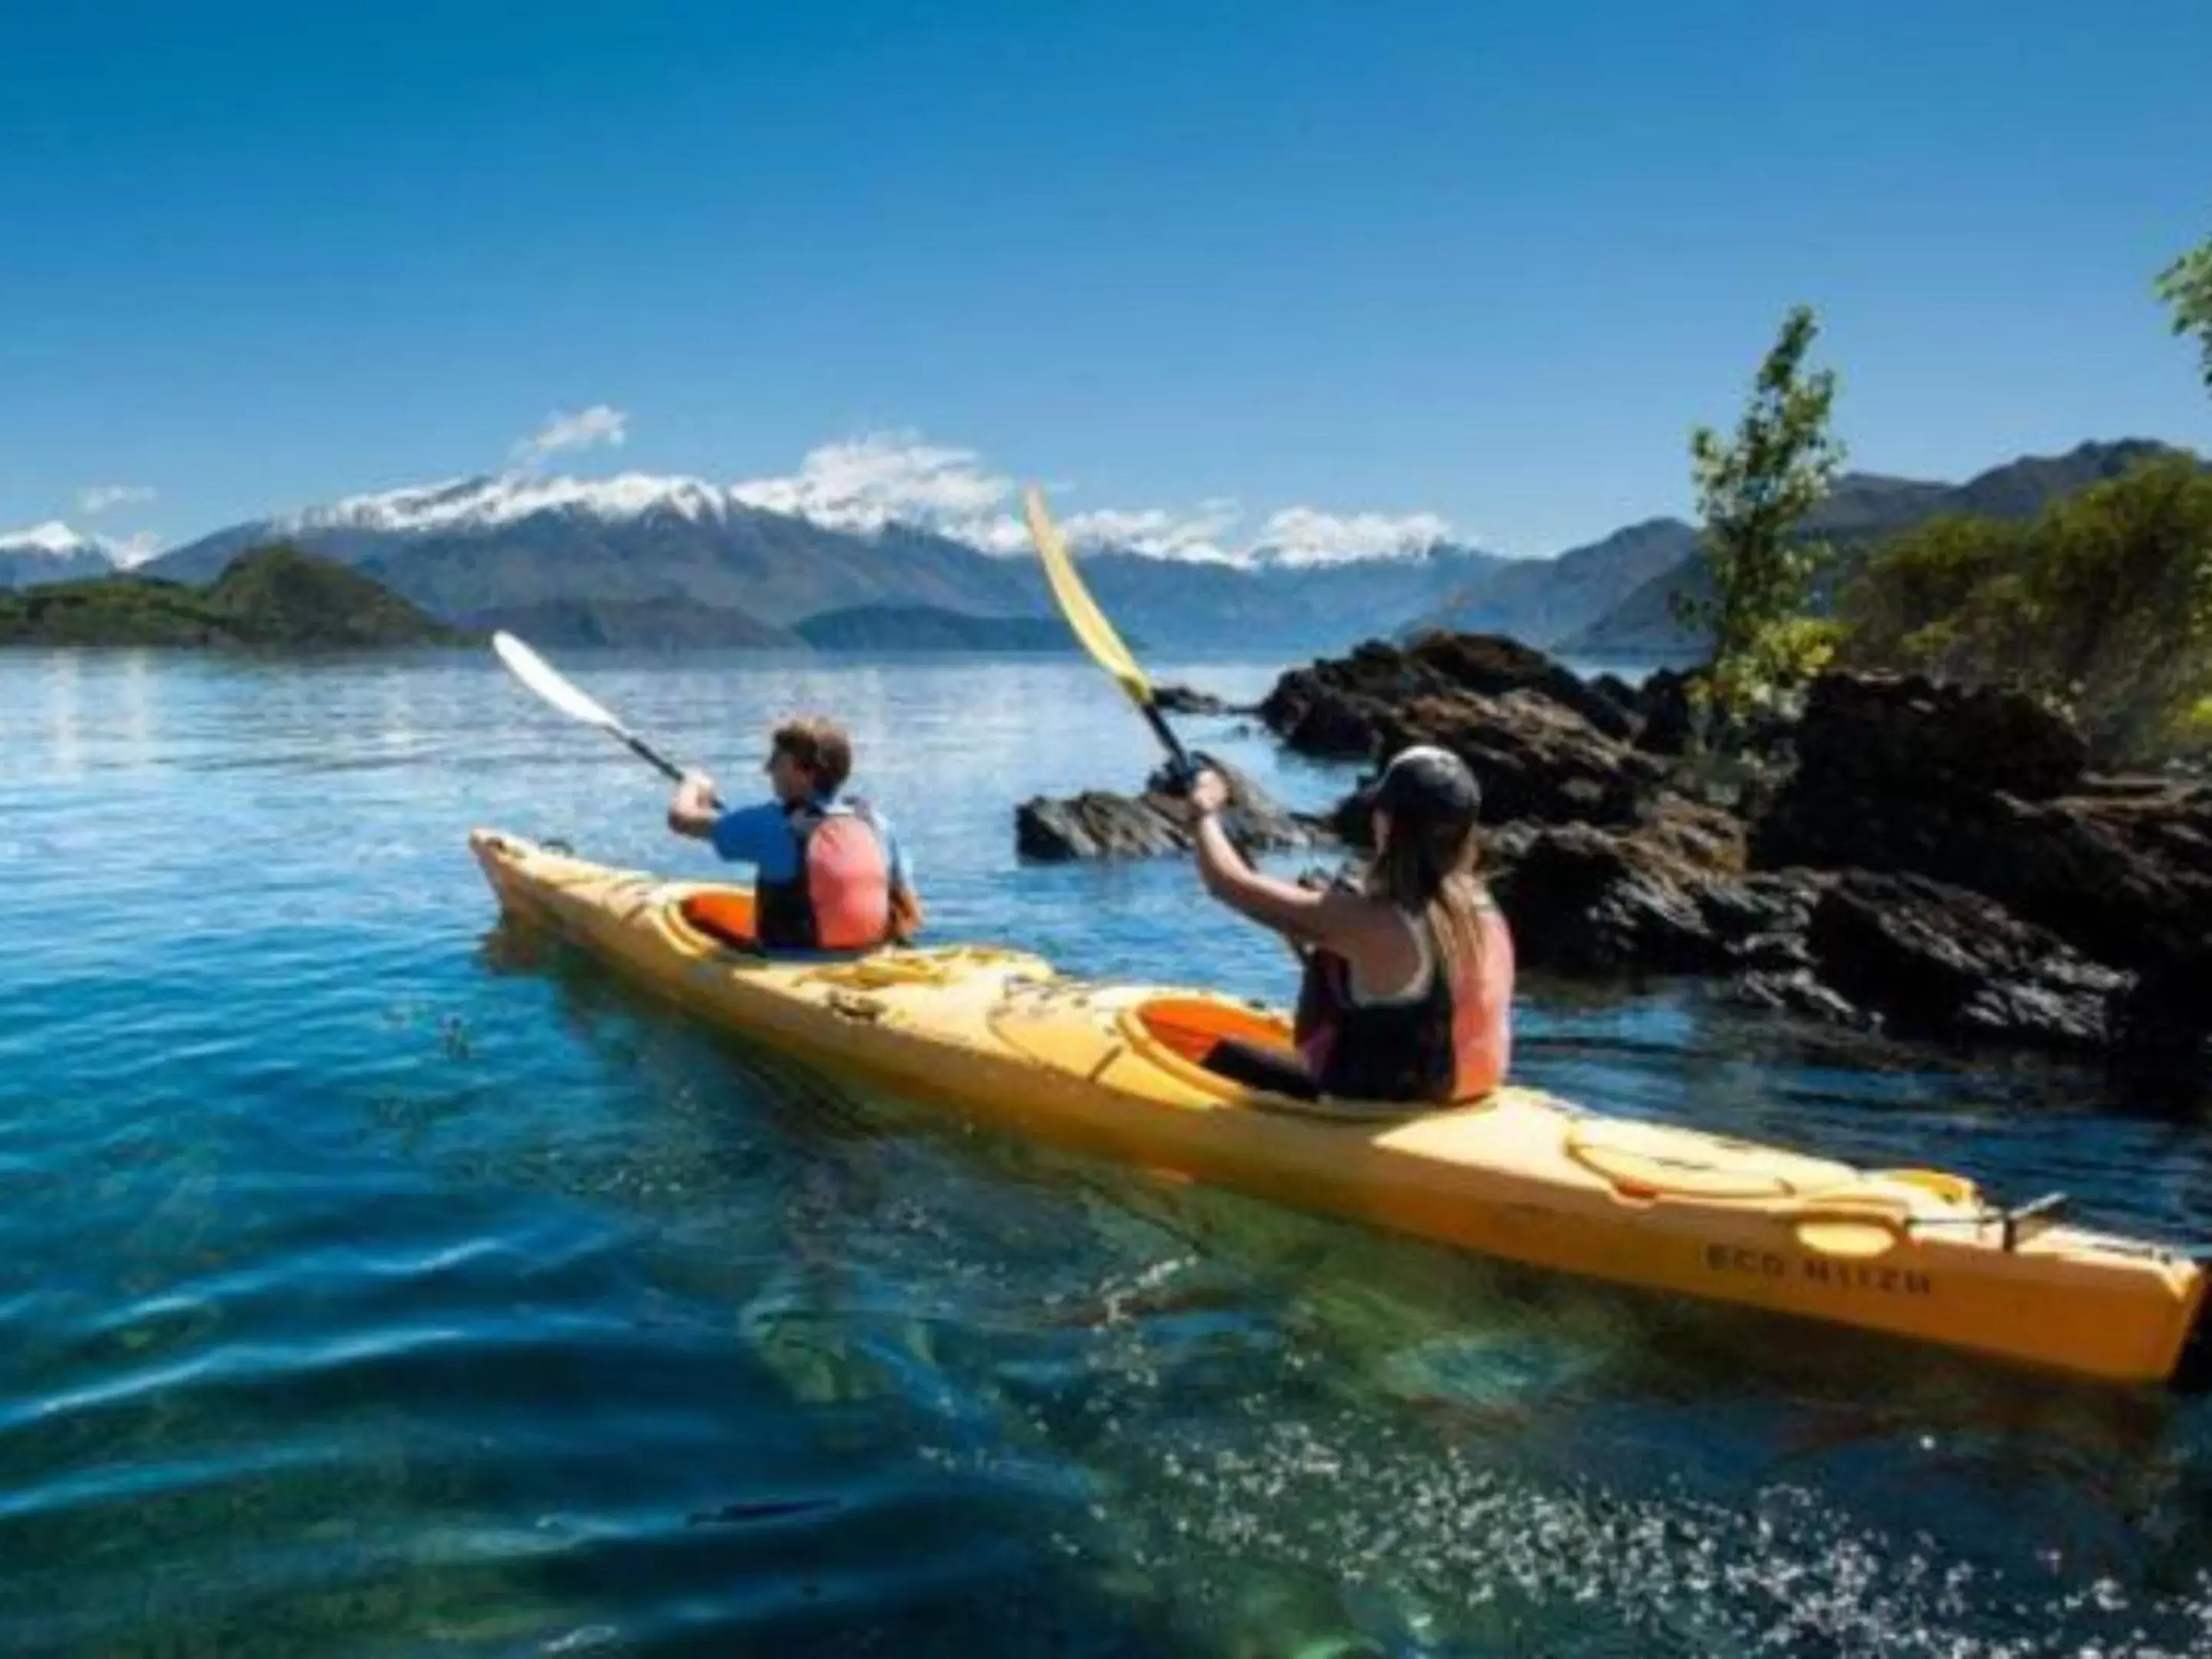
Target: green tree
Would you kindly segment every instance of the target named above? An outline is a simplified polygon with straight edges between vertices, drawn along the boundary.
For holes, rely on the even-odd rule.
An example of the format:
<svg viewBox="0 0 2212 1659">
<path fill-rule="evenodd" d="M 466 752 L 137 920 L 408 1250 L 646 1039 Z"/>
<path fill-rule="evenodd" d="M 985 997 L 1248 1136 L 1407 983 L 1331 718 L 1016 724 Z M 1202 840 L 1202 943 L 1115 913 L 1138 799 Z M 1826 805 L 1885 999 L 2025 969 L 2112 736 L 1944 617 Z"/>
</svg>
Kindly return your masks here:
<svg viewBox="0 0 2212 1659">
<path fill-rule="evenodd" d="M 2130 764 L 2212 746 L 2212 477 L 2187 455 L 2157 459 L 2049 507 L 2026 526 L 1966 517 L 1930 521 L 1887 542 L 1840 595 L 1839 611 L 1847 629 L 1840 654 L 1850 665 L 1917 671 L 1950 680 L 2014 687 L 2072 708 L 2102 759 Z"/>
<path fill-rule="evenodd" d="M 1893 538 L 1879 548 L 1838 594 L 1837 610 L 1843 633 L 1837 656 L 1844 666 L 1919 672 L 1939 678 L 1973 682 L 2002 682 L 2034 657 L 2022 632 L 2033 632 L 2024 578 L 2032 563 L 2028 526 L 1961 514 L 1935 519 Z"/>
<path fill-rule="evenodd" d="M 2212 392 L 2212 238 L 2176 260 L 2157 277 L 2156 292 L 2173 313 L 2172 332 L 2177 335 L 2195 334 L 2200 344 L 2202 373 L 2208 392 Z"/>
<path fill-rule="evenodd" d="M 1832 370 L 1806 371 L 1805 362 L 1819 328 L 1810 307 L 1793 307 L 1759 370 L 1732 442 L 1700 426 L 1691 436 L 1693 471 L 1704 525 L 1702 547 L 1710 578 L 1711 593 L 1678 592 L 1671 598 L 1677 620 L 1711 636 L 1711 657 L 1700 678 L 1699 696 L 1723 732 L 1778 691 L 1820 669 L 1832 652 L 1835 629 L 1806 614 L 1813 580 L 1829 550 L 1797 535 L 1801 521 L 1827 492 L 1844 461 L 1844 447 L 1828 430 L 1836 380 Z"/>
</svg>

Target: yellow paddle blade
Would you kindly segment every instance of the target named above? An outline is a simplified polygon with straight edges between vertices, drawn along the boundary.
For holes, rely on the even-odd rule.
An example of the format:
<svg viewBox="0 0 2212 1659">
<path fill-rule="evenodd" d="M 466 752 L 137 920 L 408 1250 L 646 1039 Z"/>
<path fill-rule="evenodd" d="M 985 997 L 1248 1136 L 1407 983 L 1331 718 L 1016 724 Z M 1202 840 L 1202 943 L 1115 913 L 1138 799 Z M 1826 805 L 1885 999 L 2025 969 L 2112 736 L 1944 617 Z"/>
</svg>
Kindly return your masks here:
<svg viewBox="0 0 2212 1659">
<path fill-rule="evenodd" d="M 1032 486 L 1024 495 L 1028 523 L 1056 599 L 1073 631 L 1095 660 L 1121 685 L 1140 708 L 1152 702 L 1152 692 L 1146 675 L 1083 584 L 1060 535 L 1047 511 L 1040 491 Z"/>
</svg>

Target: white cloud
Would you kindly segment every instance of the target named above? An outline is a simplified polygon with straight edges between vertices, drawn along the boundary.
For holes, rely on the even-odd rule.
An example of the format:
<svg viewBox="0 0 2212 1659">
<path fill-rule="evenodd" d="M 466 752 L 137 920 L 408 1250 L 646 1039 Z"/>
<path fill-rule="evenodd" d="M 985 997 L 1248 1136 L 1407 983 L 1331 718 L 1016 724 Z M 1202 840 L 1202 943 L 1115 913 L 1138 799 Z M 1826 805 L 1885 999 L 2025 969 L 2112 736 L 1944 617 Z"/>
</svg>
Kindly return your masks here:
<svg viewBox="0 0 2212 1659">
<path fill-rule="evenodd" d="M 1381 556 L 1411 556 L 1453 537 L 1449 522 L 1432 512 L 1394 515 L 1370 512 L 1341 515 L 1307 507 L 1292 507 L 1273 514 L 1263 526 L 1259 545 L 1264 556 L 1288 565 L 1313 565 Z"/>
<path fill-rule="evenodd" d="M 628 414 L 602 403 L 573 414 L 555 411 L 536 434 L 514 444 L 513 456 L 520 465 L 530 465 L 555 453 L 588 448 L 602 443 L 619 447 L 626 441 Z"/>
<path fill-rule="evenodd" d="M 818 447 L 806 454 L 797 474 L 735 484 L 731 493 L 749 505 L 799 516 L 835 527 L 872 531 L 894 522 L 913 523 L 988 546 L 1005 546 L 1009 528 L 1018 535 L 1021 527 L 1006 509 L 1015 489 L 1012 479 L 986 471 L 974 450 L 931 445 L 910 434 L 873 434 Z"/>
<path fill-rule="evenodd" d="M 1031 546 L 1012 478 L 991 468 L 976 449 L 929 443 L 915 433 L 872 434 L 816 447 L 805 456 L 796 473 L 738 483 L 729 493 L 748 505 L 799 516 L 836 528 L 872 532 L 895 522 L 916 525 L 998 554 L 1022 554 Z M 1321 564 L 1369 557 L 1408 556 L 1453 537 L 1450 524 L 1437 514 L 1334 513 L 1303 505 L 1276 511 L 1254 532 L 1241 530 L 1246 514 L 1237 499 L 1215 496 L 1190 507 L 1099 508 L 1057 514 L 1071 545 L 1083 550 L 1120 549 L 1162 558 L 1237 563 Z"/>
<path fill-rule="evenodd" d="M 1243 518 L 1242 509 L 1233 499 L 1218 498 L 1202 502 L 1196 510 L 1186 514 L 1157 507 L 1135 511 L 1104 509 L 1071 515 L 1064 527 L 1072 546 L 1124 549 L 1157 557 L 1236 563 L 1248 562 L 1248 553 L 1230 545 L 1229 533 Z"/>
<path fill-rule="evenodd" d="M 119 565 L 127 567 L 144 562 L 161 550 L 160 538 L 153 532 L 142 532 L 124 538 L 82 534 L 60 520 L 52 520 L 23 531 L 0 535 L 0 551 L 19 552 L 30 551 L 56 556 L 98 550 Z"/>
<path fill-rule="evenodd" d="M 158 492 L 151 487 L 118 484 L 86 487 L 79 492 L 79 502 L 82 511 L 89 515 L 96 515 L 117 506 L 150 502 L 156 499 Z"/>
<path fill-rule="evenodd" d="M 0 550 L 13 551 L 29 550 L 58 555 L 80 550 L 94 544 L 91 538 L 84 536 L 61 520 L 50 520 L 23 530 L 0 534 Z"/>
</svg>

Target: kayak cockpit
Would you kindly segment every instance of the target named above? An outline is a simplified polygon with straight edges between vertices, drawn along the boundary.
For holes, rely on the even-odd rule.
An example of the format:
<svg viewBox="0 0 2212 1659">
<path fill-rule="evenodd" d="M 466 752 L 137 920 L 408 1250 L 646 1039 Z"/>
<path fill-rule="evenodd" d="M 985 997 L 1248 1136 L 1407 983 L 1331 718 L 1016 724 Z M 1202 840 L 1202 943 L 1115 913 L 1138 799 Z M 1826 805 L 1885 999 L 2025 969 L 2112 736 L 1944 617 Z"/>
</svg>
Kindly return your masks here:
<svg viewBox="0 0 2212 1659">
<path fill-rule="evenodd" d="M 752 954 L 761 953 L 756 936 L 754 897 L 748 890 L 714 887 L 689 893 L 673 905 L 676 919 L 694 933 L 728 948 Z"/>
<path fill-rule="evenodd" d="M 1292 1026 L 1283 1016 L 1263 1007 L 1214 996 L 1171 993 L 1150 996 L 1123 1011 L 1120 1022 L 1123 1036 L 1144 1059 L 1218 1097 L 1258 1107 L 1368 1121 L 1402 1118 L 1442 1109 L 1425 1102 L 1346 1100 L 1324 1096 L 1316 1089 L 1295 1046 Z"/>
<path fill-rule="evenodd" d="M 1296 1062 L 1290 1022 L 1268 1012 L 1213 997 L 1162 995 L 1150 998 L 1128 1010 L 1127 1018 L 1147 1038 L 1191 1064 L 1205 1067 L 1226 1041 L 1277 1053 L 1286 1061 Z"/>
</svg>

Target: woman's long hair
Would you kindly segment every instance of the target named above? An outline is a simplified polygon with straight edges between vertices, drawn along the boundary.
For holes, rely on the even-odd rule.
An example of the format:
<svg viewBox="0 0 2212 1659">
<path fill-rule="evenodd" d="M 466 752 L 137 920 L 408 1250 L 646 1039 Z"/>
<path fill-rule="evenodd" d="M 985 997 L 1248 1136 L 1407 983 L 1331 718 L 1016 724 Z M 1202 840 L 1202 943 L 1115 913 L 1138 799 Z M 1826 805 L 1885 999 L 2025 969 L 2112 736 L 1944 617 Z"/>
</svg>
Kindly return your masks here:
<svg viewBox="0 0 2212 1659">
<path fill-rule="evenodd" d="M 1388 836 L 1370 865 L 1364 886 L 1369 896 L 1392 904 L 1407 915 L 1425 917 L 1442 959 L 1437 965 L 1449 983 L 1458 983 L 1460 968 L 1478 965 L 1484 948 L 1480 914 L 1489 902 L 1481 877 L 1479 830 L 1474 819 L 1438 818 L 1412 800 L 1391 802 L 1387 787 L 1376 805 L 1390 817 Z"/>
</svg>

